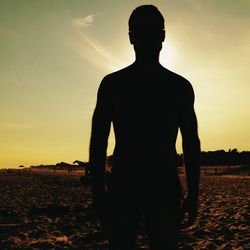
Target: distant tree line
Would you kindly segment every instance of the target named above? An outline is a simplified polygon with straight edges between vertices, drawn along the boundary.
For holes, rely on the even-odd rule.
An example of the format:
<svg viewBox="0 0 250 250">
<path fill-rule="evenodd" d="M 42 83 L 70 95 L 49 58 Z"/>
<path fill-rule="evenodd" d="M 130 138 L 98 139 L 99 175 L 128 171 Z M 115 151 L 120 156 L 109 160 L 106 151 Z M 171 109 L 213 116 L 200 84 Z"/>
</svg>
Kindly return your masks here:
<svg viewBox="0 0 250 250">
<path fill-rule="evenodd" d="M 208 152 L 202 151 L 201 154 L 201 165 L 204 166 L 226 166 L 245 165 L 249 165 L 250 163 L 250 151 L 245 151 L 239 152 L 235 147 L 234 149 L 230 149 L 226 152 L 225 150 L 207 151 Z M 178 166 L 183 166 L 183 154 L 178 154 L 177 157 L 178 162 Z M 112 165 L 113 161 L 113 156 L 111 155 L 107 157 L 107 163 L 108 165 Z"/>
<path fill-rule="evenodd" d="M 201 165 L 204 166 L 225 166 L 246 165 L 250 165 L 250 151 L 245 151 L 239 152 L 235 147 L 234 149 L 230 149 L 226 152 L 225 150 L 207 151 L 208 152 L 202 151 L 201 154 Z M 67 163 L 59 163 L 55 165 L 46 165 L 30 166 L 33 168 L 51 168 L 66 169 L 70 166 L 75 170 L 89 169 L 89 164 L 90 163 L 86 162 L 75 161 L 74 163 L 78 163 L 78 165 L 69 164 Z M 178 154 L 177 156 L 178 166 L 182 166 L 184 165 L 183 160 L 183 154 Z M 111 167 L 113 164 L 113 155 L 109 155 L 111 156 L 107 156 L 107 160 L 106 162 L 108 167 Z"/>
<path fill-rule="evenodd" d="M 201 165 L 204 166 L 223 166 L 244 165 L 249 165 L 250 163 L 250 151 L 245 151 L 239 152 L 235 147 L 234 149 L 230 149 L 226 152 L 225 150 L 207 151 L 208 152 L 202 151 L 201 154 Z M 181 154 L 182 155 L 178 155 L 178 162 L 179 166 L 183 166 L 183 155 Z"/>
<path fill-rule="evenodd" d="M 229 149 L 229 151 L 227 152 L 223 150 L 212 151 L 204 152 L 201 153 L 201 161 L 202 165 L 206 166 L 207 165 L 211 165 L 209 166 L 216 165 L 218 166 L 223 165 L 229 165 L 227 166 L 234 165 L 249 165 L 250 163 L 250 151 L 245 151 L 239 152 L 236 148 L 234 149 Z"/>
</svg>

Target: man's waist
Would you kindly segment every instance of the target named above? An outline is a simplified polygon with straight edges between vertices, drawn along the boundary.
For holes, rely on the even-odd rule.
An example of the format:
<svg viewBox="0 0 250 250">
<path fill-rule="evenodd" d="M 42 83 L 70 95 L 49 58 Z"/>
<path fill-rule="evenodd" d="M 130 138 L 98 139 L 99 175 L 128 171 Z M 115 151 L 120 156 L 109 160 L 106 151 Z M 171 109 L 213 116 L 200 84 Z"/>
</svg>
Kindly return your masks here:
<svg viewBox="0 0 250 250">
<path fill-rule="evenodd" d="M 181 188 L 180 180 L 179 179 L 178 174 L 174 175 L 158 176 L 129 176 L 115 175 L 111 174 L 109 182 L 109 186 L 110 190 L 117 192 L 134 192 L 132 191 L 146 192 L 167 193 L 169 192 L 178 193 L 180 192 Z"/>
</svg>

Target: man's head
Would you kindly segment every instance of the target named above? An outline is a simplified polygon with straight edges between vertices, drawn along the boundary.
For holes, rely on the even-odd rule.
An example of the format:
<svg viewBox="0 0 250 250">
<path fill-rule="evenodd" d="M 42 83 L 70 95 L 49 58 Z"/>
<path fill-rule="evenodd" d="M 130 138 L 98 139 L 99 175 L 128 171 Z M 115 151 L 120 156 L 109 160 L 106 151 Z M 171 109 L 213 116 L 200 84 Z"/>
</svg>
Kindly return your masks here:
<svg viewBox="0 0 250 250">
<path fill-rule="evenodd" d="M 165 39 L 164 20 L 163 16 L 160 12 L 155 6 L 151 5 L 143 5 L 136 8 L 132 13 L 129 19 L 129 34 L 130 42 L 134 47 L 135 51 L 138 53 L 145 53 L 149 55 L 153 53 L 159 53 L 162 47 L 162 43 Z"/>
</svg>

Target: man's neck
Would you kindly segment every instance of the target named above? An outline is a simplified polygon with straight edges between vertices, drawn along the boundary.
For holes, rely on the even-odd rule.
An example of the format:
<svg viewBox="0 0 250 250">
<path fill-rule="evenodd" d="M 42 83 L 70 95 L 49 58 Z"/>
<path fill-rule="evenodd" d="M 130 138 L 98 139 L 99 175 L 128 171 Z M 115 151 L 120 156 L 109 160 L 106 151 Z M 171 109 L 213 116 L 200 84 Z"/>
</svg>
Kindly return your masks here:
<svg viewBox="0 0 250 250">
<path fill-rule="evenodd" d="M 138 55 L 136 52 L 136 57 L 135 64 L 142 67 L 152 67 L 160 65 L 159 60 L 159 54 L 154 55 L 150 55 L 150 56 L 148 55 L 144 56 L 146 55 Z"/>
</svg>

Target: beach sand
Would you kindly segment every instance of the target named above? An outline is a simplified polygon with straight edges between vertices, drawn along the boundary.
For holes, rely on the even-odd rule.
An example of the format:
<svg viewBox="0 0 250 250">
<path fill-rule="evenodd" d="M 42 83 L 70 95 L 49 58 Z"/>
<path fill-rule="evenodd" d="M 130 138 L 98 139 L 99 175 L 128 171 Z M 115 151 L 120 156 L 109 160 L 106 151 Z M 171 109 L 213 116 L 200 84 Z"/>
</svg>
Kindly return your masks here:
<svg viewBox="0 0 250 250">
<path fill-rule="evenodd" d="M 107 249 L 107 242 L 100 231 L 100 224 L 91 217 L 91 196 L 90 189 L 80 184 L 80 174 L 74 174 L 55 174 L 47 172 L 37 172 L 25 170 L 16 170 L 11 173 L 7 174 L 2 171 L 0 175 L 0 249 L 84 249 L 103 250 Z M 250 233 L 247 224 L 250 219 L 248 203 L 249 205 L 250 178 L 237 176 L 202 176 L 200 187 L 200 207 L 198 220 L 195 225 L 186 228 L 184 220 L 179 245 L 179 249 L 220 249 L 236 250 L 250 249 Z M 141 233 L 138 237 L 138 249 L 147 249 L 146 237 Z M 184 186 L 185 178 L 180 176 Z"/>
</svg>

